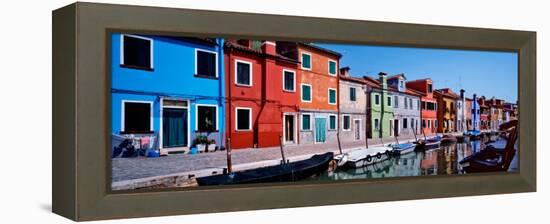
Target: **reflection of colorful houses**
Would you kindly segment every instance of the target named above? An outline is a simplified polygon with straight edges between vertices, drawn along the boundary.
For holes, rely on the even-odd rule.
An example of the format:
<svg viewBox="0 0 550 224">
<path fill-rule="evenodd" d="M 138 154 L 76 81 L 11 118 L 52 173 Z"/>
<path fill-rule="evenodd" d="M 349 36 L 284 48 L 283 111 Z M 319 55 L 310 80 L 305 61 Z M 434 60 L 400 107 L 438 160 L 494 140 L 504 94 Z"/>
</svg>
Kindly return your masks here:
<svg viewBox="0 0 550 224">
<path fill-rule="evenodd" d="M 300 75 L 297 69 L 298 61 L 285 57 L 276 52 L 276 42 L 268 41 L 234 40 L 227 40 L 225 44 L 225 66 L 227 77 L 226 87 L 228 108 L 226 112 L 227 116 L 227 134 L 231 139 L 231 147 L 235 149 L 254 147 L 267 147 L 279 145 L 281 135 L 285 144 L 293 144 L 298 142 L 298 110 L 300 90 L 298 86 Z"/>
<path fill-rule="evenodd" d="M 478 98 L 478 102 L 480 110 L 480 130 L 489 130 L 490 128 L 490 123 L 489 119 L 490 113 L 490 109 L 486 102 L 485 97 L 486 96 L 480 96 L 482 97 Z"/>
<path fill-rule="evenodd" d="M 338 113 L 338 101 L 339 61 L 341 54 L 312 44 L 296 42 L 288 42 L 278 41 L 276 46 L 277 52 L 286 57 L 301 62 L 297 70 L 301 78 L 296 86 L 300 94 L 300 119 L 299 137 L 300 143 L 323 143 L 329 141 L 335 141 L 337 133 L 336 124 L 334 120 Z"/>
<path fill-rule="evenodd" d="M 202 134 L 208 135 L 209 139 L 216 141 L 217 145 L 223 144 L 224 116 L 224 103 L 223 98 L 225 94 L 223 90 L 224 72 L 221 68 L 223 57 L 223 40 L 219 39 L 185 38 L 176 38 L 160 36 L 140 35 L 113 34 L 111 38 L 112 104 L 112 133 L 116 134 L 141 136 L 145 135 L 158 137 L 158 147 L 170 151 L 187 151 L 192 144 L 195 136 Z"/>
<path fill-rule="evenodd" d="M 438 132 L 445 133 L 454 132 L 457 130 L 456 127 L 457 116 L 456 109 L 456 102 L 459 97 L 449 88 L 445 88 L 434 91 L 434 96 L 437 98 L 439 107 L 438 108 L 438 129 L 437 127 Z"/>
<path fill-rule="evenodd" d="M 369 135 L 370 138 L 382 138 L 392 136 L 394 128 L 395 122 L 393 119 L 393 115 L 394 111 L 393 106 L 393 97 L 388 89 L 386 77 L 387 75 L 386 73 L 380 72 L 378 80 L 368 77 L 363 77 L 367 81 L 368 91 L 370 96 L 369 101 L 367 107 L 370 112 L 369 115 L 370 126 Z"/>
<path fill-rule="evenodd" d="M 339 91 L 339 107 L 341 124 L 339 127 L 341 141 L 345 142 L 364 141 L 368 124 L 367 95 L 367 89 L 366 80 L 361 78 L 353 77 L 349 74 L 350 67 L 345 67 L 340 69 Z M 331 122 L 338 122 L 331 116 L 329 119 L 329 129 L 333 128 Z"/>
<path fill-rule="evenodd" d="M 437 129 L 437 107 L 438 109 L 437 100 L 433 94 L 433 83 L 431 79 L 427 78 L 428 79 L 422 79 L 418 80 L 410 81 L 406 83 L 406 87 L 414 90 L 422 94 L 421 101 L 421 108 L 422 130 L 424 134 L 436 133 Z"/>
<path fill-rule="evenodd" d="M 421 93 L 406 87 L 406 78 L 404 74 L 399 74 L 387 78 L 388 86 L 393 96 L 394 120 L 394 128 L 393 133 L 399 136 L 400 134 L 411 135 L 413 134 L 413 132 L 418 134 L 420 131 L 419 124 L 420 126 L 420 98 L 423 94 Z"/>
</svg>

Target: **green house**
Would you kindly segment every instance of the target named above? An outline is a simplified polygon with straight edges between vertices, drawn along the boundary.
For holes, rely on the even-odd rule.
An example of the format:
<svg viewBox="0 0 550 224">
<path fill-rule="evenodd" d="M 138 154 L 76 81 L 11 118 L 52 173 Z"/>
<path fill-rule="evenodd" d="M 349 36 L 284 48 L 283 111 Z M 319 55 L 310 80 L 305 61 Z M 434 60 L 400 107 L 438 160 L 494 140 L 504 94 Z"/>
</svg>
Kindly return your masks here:
<svg viewBox="0 0 550 224">
<path fill-rule="evenodd" d="M 365 77 L 368 83 L 367 88 L 368 86 L 369 97 L 368 108 L 369 114 L 368 114 L 370 123 L 369 128 L 369 138 L 384 138 L 392 136 L 392 131 L 395 127 L 394 119 L 393 114 L 393 104 L 396 102 L 393 102 L 393 97 L 387 86 L 386 73 L 379 73 L 379 79 L 377 80 L 369 77 Z"/>
</svg>

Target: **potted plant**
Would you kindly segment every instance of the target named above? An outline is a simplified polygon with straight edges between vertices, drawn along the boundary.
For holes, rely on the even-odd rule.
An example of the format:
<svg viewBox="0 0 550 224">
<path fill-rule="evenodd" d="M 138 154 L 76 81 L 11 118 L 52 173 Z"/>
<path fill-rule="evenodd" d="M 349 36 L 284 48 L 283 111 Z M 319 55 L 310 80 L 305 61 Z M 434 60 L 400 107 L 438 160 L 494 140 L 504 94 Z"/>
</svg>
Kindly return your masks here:
<svg viewBox="0 0 550 224">
<path fill-rule="evenodd" d="M 206 135 L 198 135 L 194 140 L 194 144 L 197 148 L 197 150 L 200 154 L 201 153 L 206 151 L 206 145 L 210 143 L 209 142 L 208 139 Z"/>
<path fill-rule="evenodd" d="M 212 140 L 206 140 L 208 141 L 208 145 L 207 146 L 206 151 L 215 151 L 216 146 L 216 142 L 215 139 L 210 139 Z"/>
</svg>

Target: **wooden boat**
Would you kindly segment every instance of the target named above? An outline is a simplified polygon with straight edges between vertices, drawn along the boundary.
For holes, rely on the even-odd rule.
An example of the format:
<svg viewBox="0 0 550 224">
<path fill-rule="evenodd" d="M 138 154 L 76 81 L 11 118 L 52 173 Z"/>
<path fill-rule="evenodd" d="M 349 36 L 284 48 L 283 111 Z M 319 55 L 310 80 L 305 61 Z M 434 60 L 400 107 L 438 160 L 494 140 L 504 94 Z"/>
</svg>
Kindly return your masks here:
<svg viewBox="0 0 550 224">
<path fill-rule="evenodd" d="M 417 145 L 413 143 L 403 143 L 401 144 L 391 144 L 388 146 L 392 147 L 393 151 L 393 154 L 398 155 L 403 155 L 414 151 Z"/>
<path fill-rule="evenodd" d="M 516 152 L 515 145 L 518 136 L 517 129 L 517 120 L 516 120 L 501 124 L 501 130 L 508 130 L 508 134 L 506 136 L 506 143 L 504 148 L 497 148 L 497 145 L 490 145 L 483 150 L 479 152 L 473 154 L 465 158 L 459 162 L 463 169 L 466 173 L 487 172 L 507 171 L 514 157 Z"/>
<path fill-rule="evenodd" d="M 385 160 L 391 157 L 393 149 L 390 147 L 384 146 L 380 146 L 382 147 L 377 147 L 360 149 L 356 150 L 346 153 L 335 156 L 334 158 L 337 162 L 339 168 L 343 168 L 345 169 L 361 167 L 371 165 Z"/>
<path fill-rule="evenodd" d="M 436 136 L 425 140 L 419 140 L 417 148 L 419 150 L 427 150 L 437 148 L 439 148 L 441 144 L 441 141 L 442 137 L 440 136 Z"/>
<path fill-rule="evenodd" d="M 288 182 L 302 180 L 321 173 L 327 170 L 330 162 L 333 160 L 334 154 L 333 152 L 328 152 L 324 154 L 315 155 L 308 159 L 294 162 L 271 166 L 236 172 L 211 176 L 196 178 L 197 182 L 199 186 L 223 185 L 242 184 L 257 183 L 280 182 Z"/>
<path fill-rule="evenodd" d="M 441 139 L 441 143 L 442 145 L 446 145 L 453 144 L 457 142 L 457 138 L 455 136 L 451 135 L 443 135 Z"/>
</svg>

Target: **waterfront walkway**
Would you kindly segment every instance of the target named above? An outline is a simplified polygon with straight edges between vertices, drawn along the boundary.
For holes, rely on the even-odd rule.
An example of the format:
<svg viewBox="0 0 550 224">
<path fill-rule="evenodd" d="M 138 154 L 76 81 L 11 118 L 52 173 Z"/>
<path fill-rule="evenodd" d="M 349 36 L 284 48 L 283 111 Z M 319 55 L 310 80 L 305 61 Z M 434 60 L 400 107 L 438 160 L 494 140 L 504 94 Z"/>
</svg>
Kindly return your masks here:
<svg viewBox="0 0 550 224">
<path fill-rule="evenodd" d="M 164 183 L 165 182 L 178 182 L 196 177 L 206 176 L 223 172 L 223 168 L 227 168 L 227 156 L 226 151 L 217 151 L 213 152 L 196 154 L 172 154 L 168 156 L 156 158 L 147 158 L 143 157 L 133 158 L 116 158 L 112 159 L 112 186 L 114 190 L 143 188 Z M 279 164 L 281 159 L 281 152 L 279 147 L 270 147 L 268 148 L 253 148 L 232 150 L 232 162 L 234 171 L 243 170 L 266 166 Z M 327 152 L 332 152 L 339 153 L 337 141 L 332 143 L 312 144 L 288 145 L 284 147 L 285 158 L 292 161 L 306 159 L 310 157 L 314 154 L 319 154 Z M 365 140 L 352 142 L 342 142 L 341 147 L 344 152 L 350 151 L 354 149 L 365 147 Z M 381 139 L 369 139 L 369 147 L 379 146 L 383 144 L 395 143 L 395 137 Z M 399 136 L 399 143 L 416 141 L 413 135 L 409 136 Z M 416 136 L 420 139 L 424 136 Z"/>
</svg>

